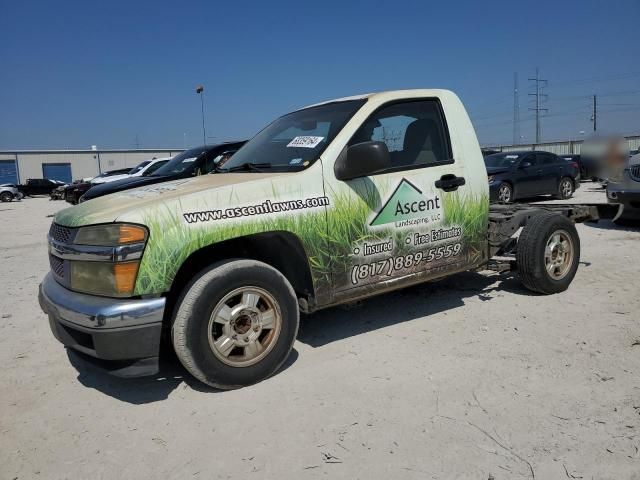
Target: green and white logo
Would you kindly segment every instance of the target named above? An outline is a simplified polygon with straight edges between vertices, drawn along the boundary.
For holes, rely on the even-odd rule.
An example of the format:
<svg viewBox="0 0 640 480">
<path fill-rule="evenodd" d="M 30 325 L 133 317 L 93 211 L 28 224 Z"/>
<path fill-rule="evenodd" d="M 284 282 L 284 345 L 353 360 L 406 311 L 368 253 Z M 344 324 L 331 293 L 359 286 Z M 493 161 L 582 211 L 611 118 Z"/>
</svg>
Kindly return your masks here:
<svg viewBox="0 0 640 480">
<path fill-rule="evenodd" d="M 372 226 L 378 226 L 403 221 L 426 217 L 430 212 L 439 211 L 442 207 L 440 197 L 436 196 L 430 198 L 426 198 L 422 191 L 410 182 L 403 178 L 376 216 L 370 224 Z"/>
</svg>

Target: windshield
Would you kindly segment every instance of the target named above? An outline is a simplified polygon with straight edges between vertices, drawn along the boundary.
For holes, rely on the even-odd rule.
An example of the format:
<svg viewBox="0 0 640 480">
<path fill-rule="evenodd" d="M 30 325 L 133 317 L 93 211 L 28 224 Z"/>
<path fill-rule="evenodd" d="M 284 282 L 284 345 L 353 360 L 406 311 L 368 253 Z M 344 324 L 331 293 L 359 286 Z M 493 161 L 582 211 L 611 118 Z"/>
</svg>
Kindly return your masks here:
<svg viewBox="0 0 640 480">
<path fill-rule="evenodd" d="M 500 153 L 487 156 L 484 159 L 486 167 L 509 167 L 515 164 L 521 156 L 517 154 Z"/>
<path fill-rule="evenodd" d="M 127 173 L 130 175 L 132 175 L 139 172 L 147 165 L 152 161 L 148 160 L 141 163 L 132 169 Z"/>
<path fill-rule="evenodd" d="M 194 163 L 199 156 L 206 151 L 206 147 L 202 146 L 203 147 L 192 148 L 181 153 L 174 157 L 160 168 L 155 171 L 154 175 L 160 176 L 167 175 L 173 175 L 185 172 L 188 169 L 193 166 Z"/>
<path fill-rule="evenodd" d="M 239 168 L 248 164 L 256 164 L 257 170 L 265 168 L 275 168 L 286 171 L 296 167 L 305 167 L 317 159 L 328 145 L 347 122 L 366 101 L 366 99 L 330 103 L 308 108 L 288 114 L 274 121 L 256 135 L 225 163 L 222 171 Z"/>
<path fill-rule="evenodd" d="M 161 160 L 163 161 L 158 161 L 153 164 L 153 165 L 149 166 L 145 172 L 144 171 L 143 176 L 148 176 L 152 174 L 168 162 L 170 160 Z"/>
</svg>

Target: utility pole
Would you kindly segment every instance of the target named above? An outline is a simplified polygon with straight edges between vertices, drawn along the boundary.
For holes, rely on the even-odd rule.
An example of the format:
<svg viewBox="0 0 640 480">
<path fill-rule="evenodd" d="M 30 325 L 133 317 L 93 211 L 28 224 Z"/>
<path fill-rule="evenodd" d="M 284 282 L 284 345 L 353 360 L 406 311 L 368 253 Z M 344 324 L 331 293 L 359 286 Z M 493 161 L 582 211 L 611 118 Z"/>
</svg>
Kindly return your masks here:
<svg viewBox="0 0 640 480">
<path fill-rule="evenodd" d="M 139 137 L 136 133 L 135 140 L 136 149 L 139 149 L 140 147 L 139 141 Z"/>
<path fill-rule="evenodd" d="M 597 130 L 597 95 L 593 95 L 593 111 L 592 115 L 591 120 L 593 123 L 593 131 L 596 132 Z"/>
<path fill-rule="evenodd" d="M 518 80 L 518 76 L 517 72 L 514 72 L 514 88 L 513 111 L 513 145 L 515 145 L 519 142 L 520 138 L 519 111 L 519 103 Z"/>
<path fill-rule="evenodd" d="M 202 122 L 203 134 L 203 142 L 205 146 L 207 142 L 205 123 L 203 98 L 204 86 L 202 85 L 198 85 L 196 88 L 196 93 L 200 95 L 201 101 Z"/>
<path fill-rule="evenodd" d="M 536 66 L 536 74 L 535 78 L 529 78 L 528 81 L 534 81 L 535 92 L 527 95 L 534 97 L 534 107 L 528 109 L 535 112 L 535 124 L 536 129 L 535 136 L 535 140 L 536 144 L 540 143 L 541 135 L 540 112 L 548 112 L 548 108 L 541 108 L 541 104 L 549 97 L 547 95 L 540 93 L 541 89 L 547 86 L 547 80 L 540 79 L 539 74 L 539 70 Z"/>
</svg>

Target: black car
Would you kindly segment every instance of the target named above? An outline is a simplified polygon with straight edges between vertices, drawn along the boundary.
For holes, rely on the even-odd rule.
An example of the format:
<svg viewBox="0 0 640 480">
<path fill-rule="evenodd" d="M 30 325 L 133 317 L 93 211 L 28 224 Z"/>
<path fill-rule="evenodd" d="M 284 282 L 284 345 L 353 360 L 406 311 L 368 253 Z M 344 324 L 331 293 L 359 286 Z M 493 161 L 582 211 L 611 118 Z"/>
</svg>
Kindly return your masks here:
<svg viewBox="0 0 640 480">
<path fill-rule="evenodd" d="M 552 153 L 539 151 L 516 151 L 493 154 L 484 158 L 487 171 L 490 190 L 490 200 L 496 202 L 509 203 L 519 198 L 550 194 L 562 199 L 570 198 L 575 190 L 580 185 L 578 180 L 579 172 L 577 166 Z"/>
<path fill-rule="evenodd" d="M 45 178 L 40 179 L 28 179 L 26 184 L 20 185 L 17 186 L 18 190 L 25 196 L 44 195 L 50 195 L 53 190 L 64 184 L 63 182 Z"/>
<path fill-rule="evenodd" d="M 247 141 L 238 141 L 197 147 L 183 152 L 174 157 L 167 163 L 149 175 L 129 178 L 93 186 L 80 198 L 81 202 L 109 194 L 125 190 L 168 181 L 211 173 L 216 167 L 221 165 Z"/>
<path fill-rule="evenodd" d="M 74 205 L 78 203 L 80 197 L 90 189 L 94 185 L 89 181 L 76 181 L 73 183 L 65 187 L 64 192 L 64 199 L 69 203 Z M 92 179 L 104 178 L 117 175 L 126 174 L 131 171 L 131 168 L 124 168 L 101 173 Z"/>
</svg>

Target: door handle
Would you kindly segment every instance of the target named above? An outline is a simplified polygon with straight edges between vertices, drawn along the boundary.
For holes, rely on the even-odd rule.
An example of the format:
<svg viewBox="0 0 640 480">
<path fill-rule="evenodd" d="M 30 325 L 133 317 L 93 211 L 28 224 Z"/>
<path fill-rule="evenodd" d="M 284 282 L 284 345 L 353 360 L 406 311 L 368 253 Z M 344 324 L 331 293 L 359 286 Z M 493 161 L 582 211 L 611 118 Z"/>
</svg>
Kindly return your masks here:
<svg viewBox="0 0 640 480">
<path fill-rule="evenodd" d="M 454 174 L 446 174 L 442 175 L 440 179 L 435 181 L 436 188 L 440 189 L 446 192 L 449 192 L 457 190 L 459 186 L 463 186 L 466 182 L 464 177 L 458 177 Z"/>
</svg>

